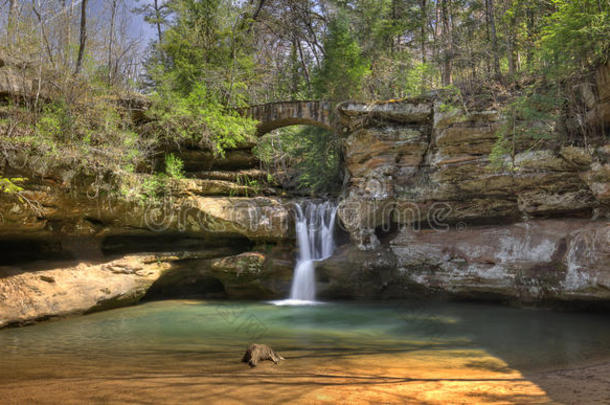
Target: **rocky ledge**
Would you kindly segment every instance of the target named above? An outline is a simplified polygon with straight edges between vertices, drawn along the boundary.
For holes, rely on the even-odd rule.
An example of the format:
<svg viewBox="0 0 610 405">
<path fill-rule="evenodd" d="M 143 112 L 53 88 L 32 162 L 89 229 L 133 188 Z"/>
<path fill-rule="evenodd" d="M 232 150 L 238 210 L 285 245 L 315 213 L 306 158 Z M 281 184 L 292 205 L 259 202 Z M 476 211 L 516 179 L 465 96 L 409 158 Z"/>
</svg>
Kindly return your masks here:
<svg viewBox="0 0 610 405">
<path fill-rule="evenodd" d="M 220 165 L 210 159 L 206 151 L 188 150 L 188 179 L 166 179 L 164 195 L 141 199 L 137 193 L 140 184 L 156 180 L 149 175 L 123 175 L 115 188 L 124 191 L 111 193 L 94 187 L 92 179 L 79 178 L 67 168 L 61 168 L 42 174 L 7 167 L 7 176 L 26 179 L 18 184 L 24 189 L 17 194 L 0 193 L 0 326 L 28 324 L 40 320 L 85 313 L 134 304 L 143 299 L 193 297 L 242 299 L 247 298 L 283 298 L 289 288 L 292 274 L 294 228 L 289 200 L 273 196 L 276 191 L 250 185 L 242 179 L 260 179 L 264 175 L 252 166 L 253 157 L 247 149 L 235 151 Z"/>
<path fill-rule="evenodd" d="M 560 302 L 610 303 L 610 158 L 608 100 L 608 67 L 600 70 L 597 89 L 581 88 L 588 109 L 582 117 L 593 129 L 587 142 L 567 142 L 557 136 L 511 139 L 511 153 L 503 156 L 495 147 L 506 118 L 498 111 L 469 111 L 447 105 L 436 95 L 401 101 L 340 104 L 335 118 L 342 143 L 347 176 L 338 211 L 338 248 L 334 256 L 318 265 L 318 290 L 323 298 L 406 298 L 422 294 L 478 299 L 501 299 L 525 303 Z M 5 166 L 5 177 L 28 177 L 20 196 L 0 193 L 0 327 L 131 304 L 145 298 L 198 296 L 214 298 L 265 299 L 286 297 L 289 290 L 295 254 L 290 199 L 277 197 L 282 191 L 255 189 L 241 178 L 263 179 L 250 153 L 251 144 L 229 153 L 227 162 L 215 162 L 205 151 L 187 150 L 182 154 L 190 178 L 170 182 L 169 197 L 144 205 L 127 196 L 111 197 L 91 187 L 92 179 L 76 181 L 68 169 L 43 175 L 21 172 Z M 558 129 L 544 122 L 519 123 L 554 136 Z M 124 177 L 123 191 L 135 189 L 147 176 Z"/>
<path fill-rule="evenodd" d="M 24 325 L 37 321 L 104 310 L 134 304 L 145 298 L 187 297 L 192 296 L 210 298 L 280 298 L 289 287 L 292 270 L 292 263 L 287 252 L 281 249 L 265 250 L 235 254 L 239 248 L 229 246 L 204 250 L 141 254 L 128 254 L 115 259 L 107 259 L 96 262 L 83 261 L 42 262 L 23 266 L 0 266 L 0 327 L 12 325 Z"/>
<path fill-rule="evenodd" d="M 369 104 L 345 103 L 339 107 L 342 124 L 348 129 L 344 142 L 344 157 L 348 176 L 346 189 L 338 211 L 339 220 L 352 242 L 340 248 L 334 257 L 318 265 L 321 294 L 327 297 L 358 297 L 399 298 L 417 294 L 458 296 L 478 299 L 497 298 L 528 302 L 557 301 L 610 303 L 610 145 L 608 137 L 610 122 L 606 113 L 610 65 L 598 71 L 597 89 L 582 91 L 589 105 L 581 118 L 590 128 L 588 142 L 567 141 L 562 132 L 569 131 L 571 117 L 563 117 L 565 129 L 545 122 L 516 122 L 520 127 L 533 130 L 538 136 L 505 137 L 511 144 L 510 153 L 503 155 L 497 147 L 499 134 L 507 123 L 501 112 L 493 110 L 471 111 L 445 104 L 437 97 Z"/>
<path fill-rule="evenodd" d="M 391 238 L 376 249 L 363 251 L 347 244 L 331 258 L 318 264 L 321 295 L 328 297 L 363 298 L 401 298 L 420 295 L 517 301 L 525 303 L 582 301 L 592 303 L 606 303 L 610 301 L 610 225 L 605 221 L 592 221 L 580 219 L 530 220 L 502 226 L 481 226 L 469 228 L 440 230 L 404 228 L 395 232 Z"/>
</svg>

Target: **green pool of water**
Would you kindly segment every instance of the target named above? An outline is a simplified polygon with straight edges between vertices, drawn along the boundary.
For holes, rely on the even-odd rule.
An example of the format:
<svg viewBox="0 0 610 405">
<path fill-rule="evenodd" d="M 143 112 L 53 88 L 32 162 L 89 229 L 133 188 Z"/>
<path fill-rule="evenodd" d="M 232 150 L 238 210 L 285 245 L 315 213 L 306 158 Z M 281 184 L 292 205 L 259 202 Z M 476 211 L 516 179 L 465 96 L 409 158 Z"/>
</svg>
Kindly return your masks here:
<svg viewBox="0 0 610 405">
<path fill-rule="evenodd" d="M 72 364 L 91 362 L 103 367 L 104 361 L 113 362 L 125 361 L 132 364 L 166 361 L 175 364 L 186 358 L 234 359 L 239 357 L 250 342 L 268 343 L 278 351 L 308 351 L 308 355 L 337 355 L 406 352 L 427 349 L 479 349 L 500 358 L 512 367 L 531 368 L 567 365 L 607 356 L 610 352 L 610 318 L 601 314 L 562 313 L 545 310 L 519 309 L 491 305 L 412 302 L 377 302 L 373 303 L 339 302 L 306 307 L 275 306 L 268 303 L 196 301 L 154 301 L 137 306 L 21 328 L 0 330 L 0 366 L 4 376 L 18 374 L 21 367 L 31 369 L 32 361 L 40 365 L 40 369 L 64 361 Z"/>
</svg>

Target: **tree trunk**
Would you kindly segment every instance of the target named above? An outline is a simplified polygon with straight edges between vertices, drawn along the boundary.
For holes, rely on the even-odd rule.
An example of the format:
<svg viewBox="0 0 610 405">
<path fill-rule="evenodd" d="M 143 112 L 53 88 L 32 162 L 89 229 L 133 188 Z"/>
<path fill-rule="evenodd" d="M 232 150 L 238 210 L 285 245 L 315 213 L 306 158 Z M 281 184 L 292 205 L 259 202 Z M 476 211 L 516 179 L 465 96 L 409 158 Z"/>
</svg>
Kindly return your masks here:
<svg viewBox="0 0 610 405">
<path fill-rule="evenodd" d="M 70 47 L 72 36 L 72 23 L 74 4 L 74 0 L 70 0 L 70 5 L 66 13 L 66 8 L 64 8 L 65 20 L 65 36 L 62 50 L 63 54 L 63 62 L 64 66 L 68 71 L 70 65 L 72 62 L 72 52 L 70 51 Z"/>
<path fill-rule="evenodd" d="M 428 19 L 427 16 L 427 0 L 421 0 L 421 15 L 422 19 L 421 24 L 421 58 L 422 64 L 426 64 L 426 47 L 425 49 L 426 41 L 426 28 Z"/>
<path fill-rule="evenodd" d="M 41 13 L 38 9 L 36 4 L 36 0 L 32 0 L 32 10 L 36 16 L 39 22 L 40 28 L 41 42 L 41 46 L 45 45 L 44 46 L 47 52 L 47 54 L 52 65 L 55 66 L 55 64 L 47 33 L 46 33 L 44 21 L 42 19 Z"/>
<path fill-rule="evenodd" d="M 253 26 L 257 19 L 264 5 L 266 0 L 259 0 L 257 7 L 251 17 L 250 21 L 248 25 L 247 32 L 251 32 Z M 253 0 L 251 0 L 250 4 L 252 4 Z"/>
<path fill-rule="evenodd" d="M 444 47 L 442 81 L 443 86 L 447 86 L 452 84 L 452 74 L 453 52 L 453 40 L 450 25 L 447 0 L 441 0 L 441 12 L 442 16 Z"/>
<path fill-rule="evenodd" d="M 429 22 L 432 35 L 432 57 L 434 61 L 439 61 L 440 58 L 439 53 L 439 41 L 440 33 L 439 35 L 440 19 L 440 11 L 439 2 L 435 0 L 434 5 L 434 14 L 433 18 L 431 18 Z"/>
<path fill-rule="evenodd" d="M 158 37 L 158 43 L 160 44 L 162 43 L 162 39 L 161 16 L 161 7 L 159 4 L 159 0 L 154 0 L 154 8 L 156 20 L 156 24 Z"/>
<path fill-rule="evenodd" d="M 112 65 L 114 35 L 115 27 L 115 23 L 117 4 L 117 0 L 112 0 L 111 11 L 111 16 L 109 37 L 108 54 L 107 64 L 108 76 L 108 83 L 111 84 L 113 79 L 112 70 L 113 72 L 113 63 Z"/>
<path fill-rule="evenodd" d="M 17 17 L 17 0 L 9 0 L 9 7 L 7 25 L 7 32 L 9 45 L 13 43 L 15 39 L 15 29 Z"/>
<path fill-rule="evenodd" d="M 80 36 L 78 54 L 75 71 L 75 74 L 79 74 L 82 67 L 82 63 L 85 50 L 86 42 L 87 38 L 86 17 L 87 12 L 86 12 L 88 0 L 83 0 L 81 4 L 81 9 L 80 32 Z"/>
<path fill-rule="evenodd" d="M 532 67 L 534 55 L 533 51 L 534 47 L 533 48 L 534 38 L 534 13 L 532 7 L 532 5 L 528 5 L 526 9 L 526 20 L 527 36 L 527 40 L 526 65 L 528 69 Z"/>
<path fill-rule="evenodd" d="M 499 52 L 498 48 L 496 31 L 493 0 L 486 0 L 486 7 L 490 29 L 493 59 L 493 65 L 494 73 L 496 80 L 501 78 L 500 66 L 499 61 Z"/>
<path fill-rule="evenodd" d="M 509 76 L 512 78 L 515 74 L 517 70 L 517 55 L 516 32 L 517 20 L 514 1 L 513 2 L 513 11 L 510 18 L 509 25 L 508 52 L 508 58 Z"/>
<path fill-rule="evenodd" d="M 311 81 L 309 72 L 304 56 L 300 40 L 297 42 L 299 53 L 299 54 L 304 73 L 308 88 L 308 91 L 311 92 Z"/>
</svg>

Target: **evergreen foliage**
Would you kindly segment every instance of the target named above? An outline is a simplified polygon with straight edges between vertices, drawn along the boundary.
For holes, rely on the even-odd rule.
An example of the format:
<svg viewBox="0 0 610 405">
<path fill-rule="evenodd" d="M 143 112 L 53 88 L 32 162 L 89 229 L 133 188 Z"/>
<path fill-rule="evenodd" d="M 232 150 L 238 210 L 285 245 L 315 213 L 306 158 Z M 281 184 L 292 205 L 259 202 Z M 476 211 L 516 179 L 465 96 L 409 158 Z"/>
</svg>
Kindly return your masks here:
<svg viewBox="0 0 610 405">
<path fill-rule="evenodd" d="M 514 155 L 518 143 L 536 144 L 563 140 L 556 129 L 558 118 L 580 102 L 573 89 L 600 64 L 608 62 L 610 54 L 610 0 L 206 0 L 137 0 L 137 10 L 156 31 L 147 52 L 121 25 L 131 11 L 123 2 L 105 2 L 105 13 L 93 17 L 86 1 L 76 10 L 65 9 L 66 2 L 20 2 L 20 7 L 0 10 L 0 68 L 14 70 L 19 83 L 31 80 L 27 95 L 17 95 L 0 107 L 0 148 L 9 166 L 27 162 L 27 170 L 44 175 L 59 166 L 94 179 L 96 186 L 108 186 L 119 177 L 152 172 L 145 195 L 155 196 L 170 178 L 181 178 L 180 159 L 167 155 L 165 173 L 154 173 L 153 157 L 165 151 L 196 145 L 210 149 L 218 158 L 227 150 L 252 142 L 257 123 L 240 115 L 238 110 L 250 105 L 291 99 L 371 100 L 410 97 L 440 87 L 459 90 L 459 108 L 472 103 L 478 108 L 505 108 L 506 123 L 491 157 L 498 162 Z M 297 185 L 302 192 L 327 192 L 337 188 L 340 156 L 336 138 L 317 129 L 287 128 L 262 140 L 256 151 L 275 174 L 291 171 L 284 164 L 297 171 Z M 132 120 L 129 104 L 135 90 L 145 94 L 152 104 L 140 122 Z M 2 191 L 15 191 L 20 186 L 2 176 Z M 584 134 L 580 139 L 571 135 L 570 142 L 587 144 Z"/>
<path fill-rule="evenodd" d="M 363 56 L 360 46 L 350 28 L 350 21 L 344 13 L 340 13 L 329 22 L 329 31 L 324 44 L 326 54 L 321 67 L 316 73 L 315 86 L 318 96 L 330 100 L 344 100 L 361 98 L 362 94 L 363 81 L 369 72 L 369 64 Z"/>
<path fill-rule="evenodd" d="M 225 149 L 234 147 L 254 134 L 255 122 L 239 115 L 233 108 L 246 107 L 248 80 L 252 74 L 253 64 L 252 56 L 243 45 L 243 29 L 238 25 L 239 12 L 229 0 L 175 0 L 167 4 L 173 13 L 173 19 L 158 47 L 162 57 L 148 66 L 149 74 L 156 86 L 152 98 L 154 103 L 148 115 L 155 121 L 155 133 L 165 141 L 181 142 L 189 139 L 208 146 L 219 155 L 223 155 Z"/>
<path fill-rule="evenodd" d="M 592 65 L 607 62 L 610 55 L 610 0 L 583 0 L 579 1 L 561 0 L 552 0 L 556 11 L 546 18 L 547 24 L 541 29 L 540 56 L 544 63 L 544 67 L 556 75 L 562 76 L 585 71 Z"/>
</svg>

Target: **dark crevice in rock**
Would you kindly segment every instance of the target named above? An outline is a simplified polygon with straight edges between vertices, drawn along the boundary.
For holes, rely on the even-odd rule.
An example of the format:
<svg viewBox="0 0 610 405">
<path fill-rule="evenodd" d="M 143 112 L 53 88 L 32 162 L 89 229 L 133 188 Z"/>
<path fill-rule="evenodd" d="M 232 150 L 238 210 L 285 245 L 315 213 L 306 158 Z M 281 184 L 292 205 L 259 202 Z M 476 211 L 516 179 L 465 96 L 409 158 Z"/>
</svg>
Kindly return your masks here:
<svg viewBox="0 0 610 405">
<path fill-rule="evenodd" d="M 24 264 L 35 262 L 41 260 L 46 260 L 50 261 L 57 260 L 67 260 L 74 259 L 74 255 L 70 252 L 64 249 L 60 240 L 56 239 L 42 239 L 16 238 L 14 239 L 7 239 L 0 240 L 0 266 L 4 266 Z"/>
<path fill-rule="evenodd" d="M 400 230 L 400 225 L 393 221 L 388 223 L 381 225 L 375 228 L 375 233 L 380 243 L 385 244 L 389 243 L 393 239 L 395 238 Z"/>
<path fill-rule="evenodd" d="M 221 247 L 230 246 L 241 251 L 247 250 L 252 246 L 252 242 L 245 238 L 204 238 L 186 235 L 178 233 L 162 234 L 151 233 L 142 235 L 118 235 L 106 237 L 101 244 L 102 253 L 106 256 L 113 256 L 144 252 L 150 253 L 155 252 L 180 251 L 192 252 Z"/>
<path fill-rule="evenodd" d="M 164 299 L 180 298 L 184 299 L 191 298 L 196 298 L 215 299 L 227 297 L 224 286 L 218 278 L 203 274 L 209 264 L 194 260 L 195 261 L 187 261 L 180 264 L 180 269 L 175 270 L 171 270 L 162 275 L 150 288 L 142 299 L 144 301 L 148 301 Z"/>
</svg>

